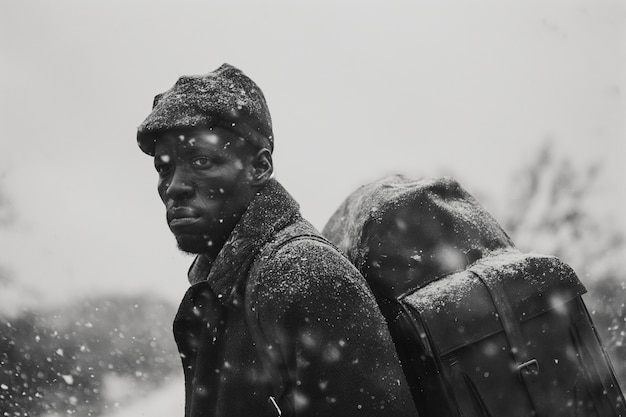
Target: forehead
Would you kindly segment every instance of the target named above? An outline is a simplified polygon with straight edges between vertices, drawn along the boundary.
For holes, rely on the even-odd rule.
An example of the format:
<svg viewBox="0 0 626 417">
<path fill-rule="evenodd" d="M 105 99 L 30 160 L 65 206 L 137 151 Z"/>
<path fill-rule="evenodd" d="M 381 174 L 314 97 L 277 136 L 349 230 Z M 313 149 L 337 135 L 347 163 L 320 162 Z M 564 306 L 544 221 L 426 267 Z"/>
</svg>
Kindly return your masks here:
<svg viewBox="0 0 626 417">
<path fill-rule="evenodd" d="M 155 154 L 169 153 L 172 152 L 183 153 L 187 151 L 202 150 L 210 150 L 230 152 L 247 149 L 251 146 L 242 138 L 230 131 L 220 127 L 201 127 L 203 128 L 183 129 L 174 129 L 161 132 L 156 135 L 155 140 Z"/>
</svg>

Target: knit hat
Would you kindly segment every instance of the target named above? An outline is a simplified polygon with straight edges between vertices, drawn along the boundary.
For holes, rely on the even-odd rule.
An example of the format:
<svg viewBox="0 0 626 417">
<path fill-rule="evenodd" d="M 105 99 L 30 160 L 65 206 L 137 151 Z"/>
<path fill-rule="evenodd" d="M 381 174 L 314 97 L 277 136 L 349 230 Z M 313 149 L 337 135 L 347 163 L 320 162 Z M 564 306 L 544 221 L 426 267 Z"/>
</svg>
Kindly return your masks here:
<svg viewBox="0 0 626 417">
<path fill-rule="evenodd" d="M 142 151 L 152 156 L 155 152 L 155 134 L 164 130 L 199 127 L 224 127 L 256 146 L 273 151 L 273 138 L 271 116 L 264 96 L 260 88 L 240 70 L 228 64 L 224 64 L 216 70 L 205 75 L 181 76 L 171 89 L 155 97 L 152 111 L 139 127 L 137 134 L 137 142 Z"/>
</svg>

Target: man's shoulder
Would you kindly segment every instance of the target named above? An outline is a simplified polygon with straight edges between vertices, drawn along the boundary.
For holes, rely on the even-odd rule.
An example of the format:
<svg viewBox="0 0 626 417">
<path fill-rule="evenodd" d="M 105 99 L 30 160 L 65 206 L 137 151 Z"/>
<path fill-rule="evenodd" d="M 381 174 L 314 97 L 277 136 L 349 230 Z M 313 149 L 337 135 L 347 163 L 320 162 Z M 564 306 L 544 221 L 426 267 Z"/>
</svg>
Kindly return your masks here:
<svg viewBox="0 0 626 417">
<path fill-rule="evenodd" d="M 302 224 L 290 226 L 276 236 L 261 252 L 248 282 L 249 286 L 254 287 L 262 293 L 269 291 L 297 298 L 300 293 L 306 297 L 311 291 L 320 292 L 335 289 L 346 284 L 361 291 L 367 292 L 364 279 L 356 269 L 340 251 L 304 220 Z"/>
<path fill-rule="evenodd" d="M 325 238 L 307 221 L 303 219 L 299 219 L 288 227 L 278 232 L 273 240 L 267 244 L 265 248 L 261 251 L 261 255 L 259 261 L 263 269 L 270 267 L 288 266 L 290 265 L 296 267 L 305 265 L 310 268 L 309 264 L 321 261 L 332 262 L 351 265 L 345 256 L 331 243 Z"/>
</svg>

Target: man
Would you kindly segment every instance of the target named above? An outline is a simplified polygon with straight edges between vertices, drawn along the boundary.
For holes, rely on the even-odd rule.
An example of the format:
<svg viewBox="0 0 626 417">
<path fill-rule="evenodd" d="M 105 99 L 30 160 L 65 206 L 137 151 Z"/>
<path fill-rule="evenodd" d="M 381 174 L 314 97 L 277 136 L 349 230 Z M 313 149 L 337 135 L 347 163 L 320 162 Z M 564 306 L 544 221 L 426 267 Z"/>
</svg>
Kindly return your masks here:
<svg viewBox="0 0 626 417">
<path fill-rule="evenodd" d="M 168 224 L 181 250 L 197 255 L 189 271 L 190 287 L 182 301 L 174 323 L 174 332 L 183 363 L 186 391 L 185 416 L 390 416 L 416 415 L 387 327 L 365 282 L 353 266 L 300 215 L 297 203 L 273 177 L 273 136 L 269 110 L 260 88 L 239 70 L 226 64 L 204 76 L 181 77 L 171 89 L 155 98 L 152 112 L 138 129 L 138 144 L 145 153 L 152 155 L 159 177 L 158 192 L 166 208 Z"/>
</svg>

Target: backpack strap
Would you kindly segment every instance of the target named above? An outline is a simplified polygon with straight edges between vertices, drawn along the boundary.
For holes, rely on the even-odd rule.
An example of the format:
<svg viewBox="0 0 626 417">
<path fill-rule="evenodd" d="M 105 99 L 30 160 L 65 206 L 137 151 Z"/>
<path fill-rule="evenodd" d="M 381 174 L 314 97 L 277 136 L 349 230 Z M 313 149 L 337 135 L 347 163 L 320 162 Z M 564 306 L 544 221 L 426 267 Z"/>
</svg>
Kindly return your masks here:
<svg viewBox="0 0 626 417">
<path fill-rule="evenodd" d="M 336 249 L 329 241 L 319 235 L 311 234 L 301 234 L 293 236 L 287 236 L 267 245 L 257 256 L 252 265 L 250 277 L 246 286 L 245 299 L 245 308 L 246 322 L 264 369 L 270 380 L 271 394 L 267 400 L 275 411 L 277 417 L 284 417 L 294 415 L 294 399 L 292 395 L 294 385 L 289 373 L 289 368 L 280 347 L 270 344 L 260 325 L 258 312 L 256 308 L 256 295 L 254 288 L 261 273 L 262 265 L 262 260 L 266 260 L 272 257 L 282 248 L 289 243 L 299 240 L 314 240 L 328 245 Z"/>
<path fill-rule="evenodd" d="M 529 354 L 527 342 L 522 333 L 519 321 L 514 312 L 510 301 L 504 289 L 504 283 L 491 273 L 480 273 L 470 270 L 470 273 L 477 277 L 486 288 L 494 305 L 501 323 L 504 330 L 504 334 L 509 344 L 516 368 L 519 377 L 528 392 L 531 403 L 539 415 L 544 415 L 538 407 L 540 405 L 534 400 L 541 397 L 543 393 L 536 391 L 540 388 L 536 383 L 540 371 L 538 361 Z"/>
</svg>

